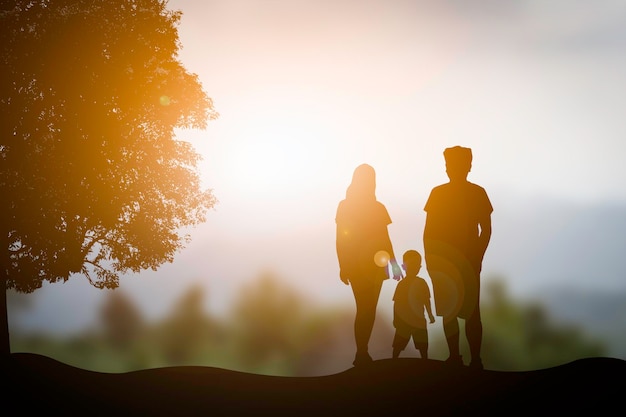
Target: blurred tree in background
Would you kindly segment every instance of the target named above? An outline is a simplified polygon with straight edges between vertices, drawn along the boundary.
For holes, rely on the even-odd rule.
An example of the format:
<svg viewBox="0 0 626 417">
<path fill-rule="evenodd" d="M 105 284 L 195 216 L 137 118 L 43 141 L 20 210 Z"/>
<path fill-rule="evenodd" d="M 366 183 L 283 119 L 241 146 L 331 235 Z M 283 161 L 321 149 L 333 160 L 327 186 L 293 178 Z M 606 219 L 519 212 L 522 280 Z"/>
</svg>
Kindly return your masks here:
<svg viewBox="0 0 626 417">
<path fill-rule="evenodd" d="M 172 262 L 174 254 L 188 241 L 184 229 L 205 221 L 205 212 L 216 203 L 211 190 L 202 190 L 196 167 L 200 157 L 190 144 L 175 138 L 174 128 L 204 128 L 208 120 L 218 116 L 196 75 L 188 72 L 177 57 L 180 46 L 177 27 L 182 13 L 168 10 L 166 0 L 4 0 L 0 6 L 0 64 L 3 68 L 0 83 L 0 194 L 3 200 L 3 212 L 0 218 L 0 284 L 0 354 L 10 354 L 5 288 L 29 293 L 41 287 L 43 281 L 66 281 L 73 274 L 80 274 L 98 288 L 116 288 L 120 274 L 156 268 L 165 262 Z"/>
<path fill-rule="evenodd" d="M 167 364 L 190 365 L 204 359 L 213 350 L 211 346 L 223 342 L 224 333 L 219 322 L 208 315 L 204 308 L 204 302 L 205 294 L 203 289 L 196 285 L 189 288 L 175 305 L 171 313 L 153 331 L 156 346 L 160 349 L 160 355 Z"/>
<path fill-rule="evenodd" d="M 603 343 L 585 334 L 580 326 L 562 324 L 552 321 L 547 307 L 537 303 L 519 304 L 510 299 L 506 292 L 503 280 L 492 280 L 487 287 L 486 298 L 482 310 L 484 332 L 483 351 L 485 367 L 489 369 L 508 370 L 512 371 L 547 368 L 582 358 L 602 356 L 606 355 L 606 348 Z"/>
<path fill-rule="evenodd" d="M 111 291 L 100 311 L 100 318 L 104 340 L 114 348 L 120 350 L 130 349 L 136 340 L 142 337 L 146 324 L 139 310 L 128 296 L 120 291 Z"/>
<path fill-rule="evenodd" d="M 121 323 L 125 316 L 136 323 L 137 309 L 128 305 L 130 300 L 118 297 L 113 290 L 102 311 L 111 310 L 115 305 L 118 311 L 101 316 L 108 324 L 102 326 L 101 334 L 82 334 L 63 341 L 35 335 L 21 335 L 13 341 L 13 350 L 40 353 L 86 369 L 118 372 L 145 368 L 180 365 L 210 366 L 247 372 L 288 376 L 316 376 L 337 373 L 350 367 L 354 346 L 353 331 L 354 311 L 351 307 L 321 308 L 308 303 L 306 298 L 270 274 L 265 274 L 243 288 L 229 315 L 219 321 L 204 309 L 204 292 L 198 287 L 192 287 L 184 294 L 169 314 L 140 331 L 141 325 L 137 325 L 137 339 L 121 351 L 113 334 L 127 335 L 127 329 Z M 554 323 L 550 318 L 549 310 L 535 303 L 521 303 L 509 298 L 501 281 L 492 281 L 487 287 L 482 307 L 484 327 L 483 360 L 487 370 L 520 371 L 545 368 L 588 357 L 604 356 L 606 351 L 601 342 L 586 335 L 579 327 Z M 391 319 L 379 312 L 370 346 L 373 352 L 383 353 L 381 358 L 390 358 L 393 329 Z M 430 329 L 430 358 L 437 359 L 447 358 L 447 349 L 442 333 L 435 331 L 433 324 Z M 415 356 L 411 344 L 401 356 Z M 462 346 L 464 354 L 468 354 L 467 346 Z"/>
<path fill-rule="evenodd" d="M 243 369 L 257 369 L 261 371 L 268 366 L 275 367 L 287 366 L 284 372 L 290 373 L 303 346 L 307 341 L 307 335 L 304 331 L 306 318 L 304 310 L 306 306 L 305 299 L 298 294 L 291 288 L 284 286 L 269 273 L 266 273 L 248 287 L 243 289 L 239 298 L 235 301 L 232 313 L 232 321 L 233 325 L 231 329 L 238 355 Z"/>
</svg>

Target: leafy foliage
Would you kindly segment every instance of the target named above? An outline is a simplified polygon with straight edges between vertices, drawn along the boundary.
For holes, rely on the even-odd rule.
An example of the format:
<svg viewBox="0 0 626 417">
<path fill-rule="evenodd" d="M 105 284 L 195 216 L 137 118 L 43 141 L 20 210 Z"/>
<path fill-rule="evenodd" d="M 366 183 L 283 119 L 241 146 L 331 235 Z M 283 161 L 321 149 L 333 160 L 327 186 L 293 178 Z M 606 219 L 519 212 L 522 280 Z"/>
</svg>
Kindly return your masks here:
<svg viewBox="0 0 626 417">
<path fill-rule="evenodd" d="M 6 287 L 30 293 L 47 281 L 67 280 L 74 273 L 84 274 L 95 287 L 116 288 L 121 273 L 156 267 L 171 260 L 188 238 L 180 230 L 204 221 L 206 211 L 217 202 L 210 189 L 202 191 L 196 167 L 200 157 L 190 144 L 175 139 L 174 128 L 204 128 L 208 120 L 218 116 L 195 75 L 188 72 L 176 57 L 180 46 L 177 28 L 181 13 L 167 9 L 167 0 L 11 0 L 2 3 L 0 14 L 1 33 L 0 56 L 3 74 L 0 84 L 0 112 L 3 116 L 0 132 L 0 193 L 3 197 L 3 213 L 0 228 L 3 250 L 0 261 L 6 277 Z"/>
</svg>

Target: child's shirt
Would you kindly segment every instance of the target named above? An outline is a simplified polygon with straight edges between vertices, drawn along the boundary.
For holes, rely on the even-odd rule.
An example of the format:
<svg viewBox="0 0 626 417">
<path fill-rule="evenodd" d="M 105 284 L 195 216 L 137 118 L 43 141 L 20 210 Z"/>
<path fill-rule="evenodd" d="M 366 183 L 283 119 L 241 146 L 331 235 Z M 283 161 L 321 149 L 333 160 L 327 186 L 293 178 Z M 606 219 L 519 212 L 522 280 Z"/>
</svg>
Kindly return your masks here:
<svg viewBox="0 0 626 417">
<path fill-rule="evenodd" d="M 397 327 L 398 319 L 407 324 L 414 327 L 426 327 L 425 310 L 426 306 L 430 301 L 431 295 L 430 290 L 426 282 L 423 278 L 416 276 L 407 276 L 398 283 L 393 297 L 394 305 L 394 326 Z"/>
</svg>

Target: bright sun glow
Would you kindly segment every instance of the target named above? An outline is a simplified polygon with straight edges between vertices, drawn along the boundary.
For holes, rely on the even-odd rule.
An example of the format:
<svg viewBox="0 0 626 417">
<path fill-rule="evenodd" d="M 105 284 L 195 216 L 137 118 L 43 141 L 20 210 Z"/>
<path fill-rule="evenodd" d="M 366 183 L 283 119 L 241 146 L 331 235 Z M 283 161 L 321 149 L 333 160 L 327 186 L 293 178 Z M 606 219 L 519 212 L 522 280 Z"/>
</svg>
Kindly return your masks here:
<svg viewBox="0 0 626 417">
<path fill-rule="evenodd" d="M 261 196 L 281 199 L 288 199 L 319 187 L 335 168 L 335 163 L 329 155 L 334 154 L 331 135 L 336 134 L 331 122 L 321 120 L 312 103 L 304 103 L 296 97 L 286 96 L 273 97 L 265 95 L 261 97 L 249 100 L 241 114 L 246 114 L 237 122 L 229 142 L 228 160 L 222 162 L 229 173 L 228 183 L 238 192 L 257 197 Z"/>
</svg>

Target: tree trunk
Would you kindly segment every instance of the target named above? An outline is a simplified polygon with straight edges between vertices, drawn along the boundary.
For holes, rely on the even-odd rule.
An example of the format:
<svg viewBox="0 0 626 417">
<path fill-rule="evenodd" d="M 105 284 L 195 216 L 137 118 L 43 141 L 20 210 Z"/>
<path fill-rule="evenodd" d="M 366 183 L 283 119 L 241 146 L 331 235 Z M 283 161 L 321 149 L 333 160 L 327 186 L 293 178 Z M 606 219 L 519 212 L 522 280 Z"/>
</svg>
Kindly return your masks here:
<svg viewBox="0 0 626 417">
<path fill-rule="evenodd" d="M 10 348 L 10 344 L 8 320 L 8 314 L 6 280 L 5 271 L 1 271 L 2 277 L 0 277 L 0 344 L 1 342 L 0 350 L 0 354 L 2 358 L 8 358 L 11 352 Z"/>
</svg>

